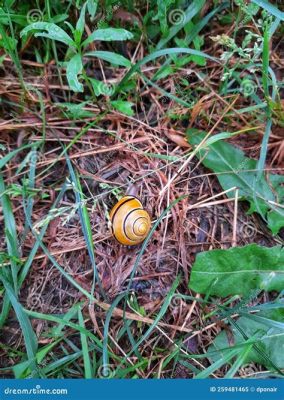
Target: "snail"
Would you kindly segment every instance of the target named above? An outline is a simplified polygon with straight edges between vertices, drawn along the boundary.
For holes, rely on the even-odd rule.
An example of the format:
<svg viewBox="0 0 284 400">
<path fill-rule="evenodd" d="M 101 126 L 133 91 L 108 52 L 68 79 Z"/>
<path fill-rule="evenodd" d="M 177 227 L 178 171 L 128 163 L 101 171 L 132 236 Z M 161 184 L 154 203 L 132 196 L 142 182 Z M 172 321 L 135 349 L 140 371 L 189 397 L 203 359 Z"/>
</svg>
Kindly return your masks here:
<svg viewBox="0 0 284 400">
<path fill-rule="evenodd" d="M 146 237 L 150 229 L 151 225 L 151 220 L 149 215 L 147 211 L 143 209 L 142 204 L 138 198 L 132 195 L 126 195 L 119 200 L 112 209 L 110 213 L 110 218 L 112 226 L 112 231 L 114 236 L 118 242 L 124 245 L 136 245 L 141 243 Z"/>
</svg>

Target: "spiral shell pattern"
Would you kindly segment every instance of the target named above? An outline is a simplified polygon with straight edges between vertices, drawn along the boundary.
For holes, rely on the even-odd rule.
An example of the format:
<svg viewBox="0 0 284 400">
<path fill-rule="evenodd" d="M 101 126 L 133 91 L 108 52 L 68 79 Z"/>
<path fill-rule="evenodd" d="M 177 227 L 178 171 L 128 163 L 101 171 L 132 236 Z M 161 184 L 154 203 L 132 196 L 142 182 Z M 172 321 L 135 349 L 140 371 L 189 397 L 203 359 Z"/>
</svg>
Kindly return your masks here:
<svg viewBox="0 0 284 400">
<path fill-rule="evenodd" d="M 112 231 L 114 236 L 118 242 L 124 245 L 136 245 L 141 243 L 146 237 L 150 229 L 151 225 L 151 220 L 148 212 L 144 210 L 142 204 L 139 199 L 133 196 L 124 196 L 112 209 L 110 213 L 110 217 L 112 225 Z"/>
</svg>

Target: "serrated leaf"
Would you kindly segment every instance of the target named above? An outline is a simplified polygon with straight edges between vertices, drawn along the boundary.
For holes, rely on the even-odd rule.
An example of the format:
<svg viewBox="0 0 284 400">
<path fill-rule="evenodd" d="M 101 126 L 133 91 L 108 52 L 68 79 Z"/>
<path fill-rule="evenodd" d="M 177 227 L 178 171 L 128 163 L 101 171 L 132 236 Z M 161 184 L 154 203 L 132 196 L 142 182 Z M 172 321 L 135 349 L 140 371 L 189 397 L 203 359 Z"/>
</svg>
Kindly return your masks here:
<svg viewBox="0 0 284 400">
<path fill-rule="evenodd" d="M 280 328 L 273 327 L 273 323 L 279 321 L 283 320 L 283 312 L 278 311 L 276 312 L 262 313 L 258 314 L 259 320 L 257 321 L 250 318 L 252 316 L 242 317 L 237 320 L 237 324 L 246 335 L 248 338 L 261 339 L 257 342 L 260 349 L 265 353 L 268 359 L 261 356 L 262 355 L 252 348 L 246 355 L 246 356 L 242 361 L 242 365 L 253 362 L 266 366 L 267 368 L 271 368 L 268 358 L 271 361 L 280 368 L 284 368 L 284 355 L 282 350 L 284 346 L 284 330 Z M 223 354 L 222 349 L 225 349 L 229 347 L 228 337 L 226 331 L 222 331 L 214 340 L 212 345 L 211 345 L 208 350 L 210 352 L 218 350 L 213 356 L 209 357 L 215 362 L 220 358 L 222 358 Z M 238 329 L 233 326 L 231 328 L 234 339 L 234 345 L 238 345 L 245 342 L 245 340 Z M 272 323 L 270 327 L 265 323 L 261 322 L 263 317 Z"/>
<path fill-rule="evenodd" d="M 65 114 L 74 119 L 85 118 L 89 118 L 93 116 L 93 112 L 84 109 L 85 105 L 86 107 L 87 102 L 83 102 L 81 103 L 56 103 L 56 106 L 61 109 L 64 110 Z"/>
<path fill-rule="evenodd" d="M 269 291 L 275 290 L 280 292 L 284 286 L 284 248 L 280 246 L 276 246 L 272 248 L 268 248 L 252 244 L 242 247 L 236 247 L 225 250 L 219 249 L 203 252 L 198 254 L 192 268 L 189 286 L 194 292 L 205 294 L 210 292 L 210 294 L 222 297 L 236 294 L 240 295 L 245 294 L 252 290 L 259 289 Z"/>
<path fill-rule="evenodd" d="M 53 23 L 43 22 L 36 22 L 27 26 L 21 31 L 20 36 L 22 37 L 28 33 L 32 31 L 41 31 L 39 32 L 34 33 L 35 38 L 36 37 L 46 37 L 63 43 L 69 46 L 74 47 L 76 46 L 75 42 L 72 39 L 66 32 L 57 25 Z"/>
<path fill-rule="evenodd" d="M 119 41 L 128 40 L 133 38 L 133 34 L 130 32 L 124 29 L 112 28 L 107 28 L 105 29 L 99 29 L 93 32 L 83 43 L 83 47 L 94 41 Z"/>
<path fill-rule="evenodd" d="M 67 65 L 66 75 L 67 77 L 68 83 L 71 89 L 75 92 L 83 92 L 83 85 L 79 82 L 78 77 L 78 76 L 81 72 L 83 67 L 82 64 L 81 56 L 79 54 L 75 54 L 70 60 Z"/>
<path fill-rule="evenodd" d="M 264 175 L 264 172 L 257 178 L 257 161 L 244 156 L 243 151 L 228 143 L 221 140 L 215 142 L 215 136 L 209 138 L 210 144 L 199 151 L 197 155 L 205 166 L 217 173 L 217 177 L 223 189 L 226 190 L 235 187 L 239 187 L 239 194 L 242 200 L 247 200 L 250 204 L 249 213 L 258 212 L 264 219 L 271 210 L 278 214 L 277 224 L 274 216 L 268 219 L 268 226 L 274 234 L 278 233 L 279 229 L 284 226 L 284 210 L 280 207 L 275 206 L 274 203 L 283 203 L 284 197 L 281 189 L 281 185 L 284 181 L 284 176 L 270 174 Z M 197 145 L 205 138 L 205 133 L 195 130 L 189 130 L 187 133 L 188 140 L 191 145 Z M 236 194 L 232 191 L 227 194 L 227 196 L 233 198 Z"/>
<path fill-rule="evenodd" d="M 132 109 L 133 103 L 128 101 L 116 100 L 118 101 L 111 101 L 111 105 L 117 110 L 124 114 L 129 116 L 133 116 L 134 115 L 134 111 Z"/>
<path fill-rule="evenodd" d="M 123 66 L 128 68 L 132 66 L 131 61 L 121 55 L 113 52 L 105 51 L 90 51 L 92 52 L 85 53 L 84 56 L 91 56 L 99 58 L 105 61 L 107 61 L 115 65 Z"/>
</svg>

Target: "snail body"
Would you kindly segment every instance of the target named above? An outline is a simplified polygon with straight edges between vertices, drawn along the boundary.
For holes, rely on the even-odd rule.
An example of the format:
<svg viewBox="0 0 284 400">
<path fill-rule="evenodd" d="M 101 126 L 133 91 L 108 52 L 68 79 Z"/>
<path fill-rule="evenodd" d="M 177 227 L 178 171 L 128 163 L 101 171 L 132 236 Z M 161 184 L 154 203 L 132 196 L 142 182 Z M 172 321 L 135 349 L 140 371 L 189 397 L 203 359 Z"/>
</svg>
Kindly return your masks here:
<svg viewBox="0 0 284 400">
<path fill-rule="evenodd" d="M 120 199 L 115 205 L 112 209 L 110 213 L 110 218 L 112 226 L 112 231 L 114 236 L 118 242 L 124 245 L 136 245 L 141 243 L 145 239 L 149 232 L 151 225 L 151 220 L 149 215 L 147 211 L 143 209 L 142 204 L 139 199 L 134 196 L 128 195 Z"/>
</svg>

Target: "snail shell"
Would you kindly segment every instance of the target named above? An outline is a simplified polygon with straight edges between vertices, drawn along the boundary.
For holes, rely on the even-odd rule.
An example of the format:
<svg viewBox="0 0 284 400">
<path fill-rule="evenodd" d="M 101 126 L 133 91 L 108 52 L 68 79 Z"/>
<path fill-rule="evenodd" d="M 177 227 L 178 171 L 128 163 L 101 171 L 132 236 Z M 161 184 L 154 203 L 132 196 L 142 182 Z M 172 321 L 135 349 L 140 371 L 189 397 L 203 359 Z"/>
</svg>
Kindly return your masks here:
<svg viewBox="0 0 284 400">
<path fill-rule="evenodd" d="M 124 245 L 136 245 L 142 242 L 146 237 L 150 229 L 151 225 L 151 220 L 148 212 L 144 210 L 142 204 L 138 198 L 128 195 L 130 196 L 125 196 L 117 202 L 110 212 L 110 218 L 112 225 L 112 230 L 114 236 L 118 242 Z"/>
</svg>

